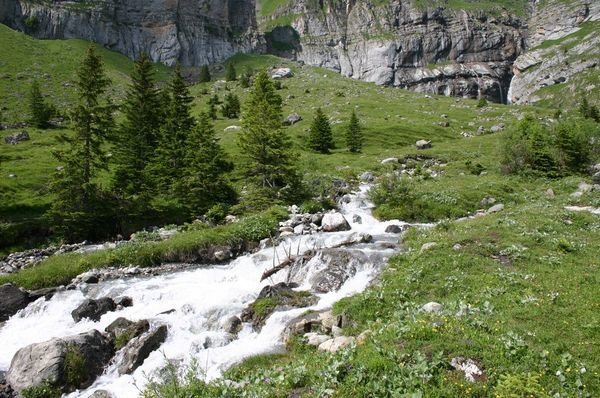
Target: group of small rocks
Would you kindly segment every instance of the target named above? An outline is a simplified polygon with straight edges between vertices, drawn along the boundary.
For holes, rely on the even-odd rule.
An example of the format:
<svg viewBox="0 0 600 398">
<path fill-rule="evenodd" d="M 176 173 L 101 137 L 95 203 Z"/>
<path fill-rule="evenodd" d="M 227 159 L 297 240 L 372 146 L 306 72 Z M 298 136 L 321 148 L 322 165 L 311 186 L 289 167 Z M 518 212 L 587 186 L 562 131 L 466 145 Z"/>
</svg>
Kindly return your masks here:
<svg viewBox="0 0 600 398">
<path fill-rule="evenodd" d="M 34 249 L 16 253 L 12 253 L 0 260 L 0 275 L 12 273 L 24 268 L 32 267 L 54 254 L 60 254 L 70 252 L 81 249 L 86 243 L 71 244 L 66 244 L 59 246 L 52 246 L 42 249 Z"/>
</svg>

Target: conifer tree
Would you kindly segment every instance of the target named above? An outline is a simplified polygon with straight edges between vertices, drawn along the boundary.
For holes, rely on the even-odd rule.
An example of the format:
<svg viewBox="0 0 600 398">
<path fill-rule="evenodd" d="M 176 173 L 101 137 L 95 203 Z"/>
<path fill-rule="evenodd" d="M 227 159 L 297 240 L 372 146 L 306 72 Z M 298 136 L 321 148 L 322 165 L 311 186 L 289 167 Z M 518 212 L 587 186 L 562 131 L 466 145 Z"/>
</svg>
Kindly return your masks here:
<svg viewBox="0 0 600 398">
<path fill-rule="evenodd" d="M 209 116 L 212 120 L 216 120 L 217 118 L 217 106 L 221 103 L 217 94 L 215 94 L 211 97 L 210 97 L 207 103 L 209 107 L 208 112 Z"/>
<path fill-rule="evenodd" d="M 31 117 L 30 120 L 35 127 L 44 129 L 49 126 L 49 120 L 51 116 L 51 107 L 47 104 L 42 95 L 39 84 L 36 79 L 32 84 L 30 93 L 29 98 L 29 109 Z"/>
<path fill-rule="evenodd" d="M 142 196 L 149 193 L 152 184 L 145 172 L 146 167 L 153 156 L 163 118 L 163 108 L 161 102 L 161 95 L 155 85 L 152 68 L 152 63 L 145 53 L 135 63 L 133 73 L 131 77 L 132 81 L 129 87 L 123 107 L 123 111 L 125 119 L 119 129 L 114 151 L 115 171 L 113 179 L 113 185 L 117 193 L 124 198 Z"/>
<path fill-rule="evenodd" d="M 359 120 L 354 110 L 351 115 L 350 121 L 347 127 L 346 136 L 346 140 L 347 146 L 349 151 L 354 153 L 361 152 L 362 149 L 363 139 L 362 131 Z"/>
<path fill-rule="evenodd" d="M 210 82 L 212 77 L 211 76 L 208 65 L 203 65 L 200 70 L 199 81 L 201 83 L 203 83 Z"/>
<path fill-rule="evenodd" d="M 226 153 L 222 150 L 208 114 L 202 113 L 199 118 L 198 123 L 191 131 L 185 147 L 184 162 L 180 179 L 176 183 L 176 189 L 181 201 L 192 216 L 201 215 L 216 204 L 223 203 L 231 203 L 235 198 L 235 193 L 225 176 L 233 168 L 232 163 L 227 160 Z"/>
<path fill-rule="evenodd" d="M 240 85 L 242 88 L 246 88 L 250 87 L 251 83 L 251 79 L 254 73 L 254 72 L 250 66 L 246 66 L 244 73 L 241 75 L 240 80 Z"/>
<path fill-rule="evenodd" d="M 333 138 L 330 124 L 327 117 L 320 108 L 318 108 L 312 123 L 309 134 L 309 147 L 317 152 L 324 153 L 329 153 L 334 147 Z"/>
<path fill-rule="evenodd" d="M 225 118 L 234 119 L 239 117 L 240 111 L 240 101 L 238 96 L 232 93 L 228 93 L 224 98 L 224 102 L 222 108 L 222 113 Z"/>
<path fill-rule="evenodd" d="M 226 74 L 226 78 L 225 80 L 229 82 L 232 81 L 236 81 L 237 79 L 237 74 L 234 63 L 233 62 L 229 62 L 227 66 Z"/>
<path fill-rule="evenodd" d="M 294 158 L 291 148 L 291 142 L 282 129 L 282 99 L 275 91 L 272 82 L 267 73 L 263 71 L 256 76 L 254 84 L 247 101 L 244 105 L 242 132 L 239 137 L 239 146 L 245 162 L 244 167 L 245 173 L 256 187 L 265 189 L 265 193 L 272 197 L 278 197 L 281 189 L 287 186 L 292 192 L 299 182 L 296 170 L 294 166 Z"/>
<path fill-rule="evenodd" d="M 157 191 L 168 192 L 173 185 L 179 174 L 179 170 L 183 167 L 183 162 L 189 135 L 196 123 L 194 118 L 191 114 L 191 105 L 193 100 L 182 76 L 179 62 L 175 68 L 173 77 L 166 94 L 168 99 L 166 109 L 165 121 L 161 129 L 153 163 L 148 169 L 152 177 L 147 178 L 154 178 Z"/>
<path fill-rule="evenodd" d="M 109 212 L 104 207 L 106 202 L 103 198 L 104 194 L 94 180 L 100 170 L 106 168 L 106 159 L 102 145 L 114 124 L 112 113 L 114 107 L 104 97 L 110 82 L 106 76 L 101 59 L 95 52 L 93 47 L 90 47 L 77 73 L 78 103 L 72 113 L 73 135 L 60 137 L 66 144 L 66 148 L 53 154 L 62 163 L 64 170 L 54 173 L 50 187 L 55 196 L 49 215 L 57 228 L 67 240 L 92 238 L 99 235 L 101 230 L 106 229 L 106 217 Z"/>
</svg>

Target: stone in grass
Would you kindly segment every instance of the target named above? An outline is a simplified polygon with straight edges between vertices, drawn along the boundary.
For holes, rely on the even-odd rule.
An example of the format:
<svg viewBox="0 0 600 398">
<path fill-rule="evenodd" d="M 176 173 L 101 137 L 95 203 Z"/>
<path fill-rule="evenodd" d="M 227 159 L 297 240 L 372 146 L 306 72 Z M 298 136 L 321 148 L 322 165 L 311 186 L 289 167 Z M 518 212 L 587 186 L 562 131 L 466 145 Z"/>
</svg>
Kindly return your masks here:
<svg viewBox="0 0 600 398">
<path fill-rule="evenodd" d="M 394 157 L 390 157 L 392 158 L 387 158 L 381 161 L 381 164 L 396 163 L 400 162 L 399 161 L 399 159 Z"/>
<path fill-rule="evenodd" d="M 429 302 L 421 307 L 421 310 L 428 313 L 438 313 L 442 311 L 443 309 L 443 305 L 439 303 L 435 302 Z"/>
<path fill-rule="evenodd" d="M 419 151 L 420 150 L 428 149 L 432 147 L 432 142 L 429 140 L 418 140 L 416 143 L 416 147 Z"/>
<path fill-rule="evenodd" d="M 334 353 L 350 345 L 355 342 L 355 338 L 347 336 L 339 336 L 326 341 L 320 344 L 318 347 L 319 350 L 331 353 Z"/>
<path fill-rule="evenodd" d="M 420 253 L 422 253 L 430 250 L 436 246 L 437 246 L 437 243 L 435 242 L 430 242 L 423 244 L 420 250 Z"/>
<path fill-rule="evenodd" d="M 502 204 L 496 204 L 487 210 L 487 213 L 490 214 L 499 212 L 503 210 L 504 209 L 504 205 Z"/>
<path fill-rule="evenodd" d="M 465 379 L 472 383 L 484 381 L 488 378 L 485 373 L 481 368 L 476 361 L 470 358 L 458 357 L 454 357 L 450 363 L 452 367 L 464 373 Z"/>
<path fill-rule="evenodd" d="M 331 337 L 327 335 L 312 332 L 304 334 L 304 338 L 306 339 L 306 344 L 308 345 L 317 347 L 323 343 L 331 339 Z"/>
</svg>

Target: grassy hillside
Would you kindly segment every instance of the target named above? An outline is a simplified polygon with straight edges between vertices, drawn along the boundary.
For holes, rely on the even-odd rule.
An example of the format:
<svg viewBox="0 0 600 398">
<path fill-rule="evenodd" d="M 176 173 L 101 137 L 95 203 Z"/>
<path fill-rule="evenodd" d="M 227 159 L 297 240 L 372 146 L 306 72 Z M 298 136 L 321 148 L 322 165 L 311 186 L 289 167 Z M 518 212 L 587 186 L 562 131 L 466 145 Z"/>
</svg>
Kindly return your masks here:
<svg viewBox="0 0 600 398">
<path fill-rule="evenodd" d="M 285 100 L 284 116 L 297 111 L 305 120 L 287 129 L 296 144 L 301 170 L 310 176 L 324 173 L 343 177 L 361 170 L 377 167 L 378 162 L 394 153 L 395 149 L 414 144 L 417 139 L 431 139 L 436 141 L 460 139 L 462 131 L 474 133 L 480 125 L 486 127 L 511 119 L 519 111 L 495 105 L 479 110 L 472 101 L 441 97 L 432 97 L 346 79 L 333 72 L 311 67 L 301 67 L 271 56 L 237 56 L 232 59 L 240 73 L 248 66 L 255 69 L 289 65 L 297 76 L 282 82 L 283 87 L 279 92 Z M 0 32 L 6 40 L 1 40 L 4 52 L 15 55 L 0 61 L 0 75 L 9 77 L 0 81 L 0 98 L 6 98 L 5 122 L 12 123 L 27 119 L 26 98 L 32 80 L 37 77 L 42 83 L 42 89 L 50 101 L 58 106 L 60 111 L 66 111 L 75 93 L 71 85 L 74 72 L 88 44 L 81 41 L 39 41 L 0 26 Z M 56 129 L 42 131 L 27 127 L 32 139 L 12 147 L 1 142 L 2 152 L 0 191 L 0 226 L 6 231 L 4 236 L 19 236 L 20 232 L 39 232 L 47 228 L 42 216 L 51 199 L 47 192 L 49 177 L 58 164 L 51 155 L 51 151 L 58 146 L 57 137 L 63 131 Z M 321 106 L 334 123 L 334 134 L 339 148 L 333 156 L 315 155 L 306 150 L 306 130 L 317 106 Z M 132 62 L 123 56 L 101 49 L 109 74 L 113 81 L 112 98 L 115 103 L 121 102 Z M 356 110 L 365 127 L 366 142 L 363 154 L 353 155 L 344 150 L 343 129 L 352 109 Z M 212 82 L 193 86 L 191 90 L 195 97 L 194 109 L 196 113 L 206 110 L 208 98 L 215 92 L 223 99 L 227 88 L 245 98 L 249 90 L 240 88 L 237 83 Z M 224 147 L 235 159 L 238 151 L 236 133 L 224 133 L 225 127 L 240 124 L 240 120 L 225 120 L 221 118 L 215 123 Z M 449 115 L 450 128 L 438 126 L 443 114 Z M 169 72 L 163 67 L 157 67 L 157 76 L 164 81 Z M 21 129 L 10 129 L 0 132 L 2 138 Z M 235 170 L 232 176 L 241 188 L 243 182 Z M 19 244 L 26 245 L 25 239 L 18 239 Z M 15 174 L 17 178 L 8 178 L 8 174 Z"/>
<path fill-rule="evenodd" d="M 31 84 L 35 79 L 39 82 L 43 93 L 61 114 L 66 115 L 76 96 L 74 84 L 77 69 L 90 43 L 80 40 L 38 40 L 0 24 L 0 53 L 7 55 L 0 58 L 0 124 L 9 125 L 28 120 L 27 99 Z M 23 130 L 19 128 L 0 131 L 0 233 L 6 238 L 23 233 L 28 236 L 29 232 L 43 235 L 47 228 L 41 218 L 51 199 L 47 193 L 48 178 L 58 165 L 52 156 L 51 151 L 58 146 L 57 137 L 65 131 L 60 129 L 40 130 L 33 128 L 25 128 L 32 140 L 13 146 L 4 144 L 4 137 Z M 95 46 L 104 61 L 107 73 L 113 84 L 109 92 L 113 101 L 118 104 L 123 98 L 129 75 L 134 63 L 123 55 Z M 156 64 L 157 76 L 164 81 L 168 74 L 168 68 Z M 17 178 L 9 178 L 9 174 L 15 174 Z M 20 243 L 28 246 L 24 238 Z M 6 249 L 0 248 L 0 253 Z"/>
</svg>

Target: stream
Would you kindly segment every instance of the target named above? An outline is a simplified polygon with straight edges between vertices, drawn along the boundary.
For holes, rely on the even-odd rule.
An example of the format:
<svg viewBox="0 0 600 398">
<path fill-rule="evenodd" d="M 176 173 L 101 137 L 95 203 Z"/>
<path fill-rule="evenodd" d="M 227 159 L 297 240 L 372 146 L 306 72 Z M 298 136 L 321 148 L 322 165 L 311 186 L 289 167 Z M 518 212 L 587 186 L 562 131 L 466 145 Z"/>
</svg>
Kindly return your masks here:
<svg viewBox="0 0 600 398">
<path fill-rule="evenodd" d="M 363 291 L 377 275 L 390 256 L 398 250 L 399 234 L 384 233 L 387 226 L 405 224 L 397 221 L 380 222 L 371 215 L 372 206 L 367 197 L 369 186 L 364 185 L 345 202 L 340 204 L 340 211 L 351 225 L 350 231 L 287 236 L 278 246 L 261 249 L 255 253 L 241 256 L 225 265 L 205 266 L 153 277 L 119 279 L 91 285 L 81 284 L 75 290 L 59 292 L 47 302 L 42 297 L 9 319 L 0 329 L 0 370 L 7 370 L 16 351 L 28 345 L 95 329 L 102 331 L 119 316 L 133 321 L 148 319 L 153 327 L 165 323 L 168 327 L 168 338 L 157 351 L 152 352 L 142 365 L 131 375 L 119 375 L 115 360 L 90 388 L 66 395 L 67 398 L 86 398 L 99 389 L 108 390 L 117 398 L 133 398 L 138 396 L 150 377 L 165 366 L 168 360 L 175 360 L 186 366 L 195 361 L 207 381 L 221 376 L 224 370 L 250 356 L 284 351 L 281 335 L 289 321 L 309 309 L 316 310 L 327 309 L 340 299 Z M 268 318 L 260 332 L 254 331 L 249 324 L 244 324 L 242 330 L 233 341 L 221 326 L 229 317 L 240 314 L 244 308 L 254 301 L 263 287 L 284 281 L 299 283 L 297 290 L 311 290 L 311 277 L 328 266 L 318 254 L 298 269 L 283 270 L 261 283 L 260 279 L 263 272 L 286 258 L 286 252 L 298 253 L 334 247 L 361 233 L 373 236 L 373 242 L 351 245 L 343 250 L 360 252 L 362 261 L 354 265 L 357 271 L 336 291 L 318 294 L 318 303 L 308 308 L 297 308 L 276 312 Z M 70 313 L 87 298 L 131 296 L 134 306 L 105 314 L 97 323 L 87 319 L 74 323 Z"/>
</svg>

